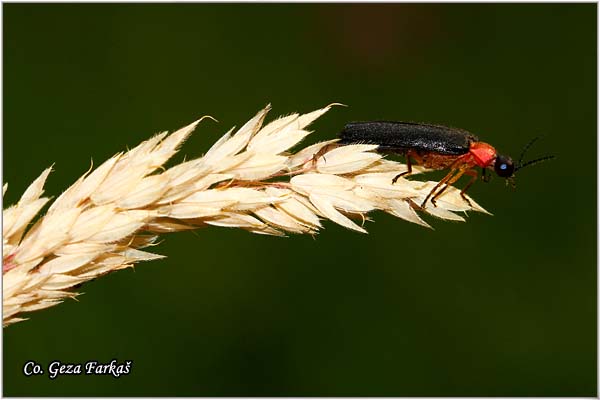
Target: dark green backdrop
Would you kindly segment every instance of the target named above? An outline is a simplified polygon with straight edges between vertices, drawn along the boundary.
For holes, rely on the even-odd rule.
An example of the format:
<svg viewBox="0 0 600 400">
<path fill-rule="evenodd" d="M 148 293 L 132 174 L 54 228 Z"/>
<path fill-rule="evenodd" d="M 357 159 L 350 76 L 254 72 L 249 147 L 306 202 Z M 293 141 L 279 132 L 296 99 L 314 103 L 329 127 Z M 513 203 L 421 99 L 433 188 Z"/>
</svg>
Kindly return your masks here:
<svg viewBox="0 0 600 400">
<path fill-rule="evenodd" d="M 169 236 L 156 250 L 170 258 L 116 273 L 83 286 L 80 299 L 30 315 L 32 320 L 4 329 L 4 394 L 10 396 L 131 396 L 243 396 L 355 396 L 592 396 L 596 395 L 596 4 L 444 4 L 335 5 L 269 4 L 40 5 L 4 4 L 4 179 L 10 183 L 4 206 L 11 204 L 43 169 L 56 162 L 46 193 L 56 196 L 88 168 L 91 156 L 97 163 L 163 129 L 174 130 L 208 113 L 222 122 L 204 122 L 182 150 L 189 156 L 199 156 L 229 127 L 242 124 L 267 102 L 273 103 L 272 117 L 296 111 L 307 112 L 336 101 L 351 107 L 334 109 L 316 123 L 309 142 L 332 138 L 349 120 L 394 119 L 437 122 L 467 128 L 514 157 L 534 135 L 544 135 L 530 156 L 556 154 L 558 159 L 523 171 L 517 178 L 517 191 L 508 190 L 501 179 L 475 185 L 470 193 L 495 216 L 472 214 L 466 224 L 427 219 L 436 229 L 432 231 L 377 212 L 366 226 L 370 235 L 357 234 L 329 223 L 318 237 L 267 238 L 232 229 L 212 228 Z M 73 363 L 133 359 L 133 373 L 117 380 L 110 377 L 23 377 L 22 366 L 29 358 L 45 365 L 55 359 Z"/>
</svg>

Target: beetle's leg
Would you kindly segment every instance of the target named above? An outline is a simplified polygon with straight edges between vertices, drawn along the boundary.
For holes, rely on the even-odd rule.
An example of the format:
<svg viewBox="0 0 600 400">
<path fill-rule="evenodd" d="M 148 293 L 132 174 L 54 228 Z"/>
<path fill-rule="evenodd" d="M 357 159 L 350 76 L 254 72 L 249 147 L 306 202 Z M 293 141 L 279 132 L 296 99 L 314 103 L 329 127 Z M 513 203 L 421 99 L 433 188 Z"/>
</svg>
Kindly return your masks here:
<svg viewBox="0 0 600 400">
<path fill-rule="evenodd" d="M 466 171 L 466 169 L 460 168 L 456 174 L 450 179 L 446 181 L 444 187 L 437 192 L 432 198 L 431 200 L 432 204 L 437 207 L 436 202 L 437 200 L 446 190 L 449 187 L 461 177 Z"/>
<path fill-rule="evenodd" d="M 436 203 L 436 199 L 445 191 L 448 186 L 460 178 L 464 172 L 466 170 L 470 168 L 470 164 L 464 156 L 458 158 L 449 166 L 450 172 L 440 181 L 436 185 L 430 192 L 423 202 L 420 208 L 425 208 L 426 203 L 431 196 L 433 196 L 432 200 L 432 204 L 437 207 Z M 438 191 L 441 185 L 445 185 L 442 189 Z M 456 175 L 453 177 L 454 173 Z"/>
<path fill-rule="evenodd" d="M 435 194 L 432 199 L 432 203 L 435 205 L 437 199 L 441 196 L 444 191 L 458 180 L 465 173 L 472 176 L 471 180 L 463 190 L 460 194 L 467 203 L 471 206 L 470 202 L 463 194 L 464 190 L 468 189 L 468 188 L 473 182 L 473 180 L 477 178 L 477 172 L 471 169 L 467 166 L 462 166 L 456 174 L 451 179 L 446 182 L 444 187 Z M 473 178 L 473 173 L 475 174 Z"/>
<path fill-rule="evenodd" d="M 406 159 L 407 169 L 408 170 L 395 176 L 392 181 L 392 184 L 395 184 L 399 178 L 412 172 L 412 166 L 410 156 L 410 152 L 406 151 L 404 154 L 404 155 Z"/>
<path fill-rule="evenodd" d="M 435 194 L 431 200 L 434 205 L 436 204 L 436 200 L 441 196 L 444 191 L 458 180 L 464 174 L 470 175 L 472 177 L 470 181 L 460 193 L 461 196 L 470 207 L 472 207 L 472 205 L 468 198 L 464 195 L 465 191 L 470 187 L 477 178 L 478 174 L 476 170 L 470 169 L 467 165 L 460 168 L 458 173 L 451 179 L 446 182 L 444 187 Z"/>
<path fill-rule="evenodd" d="M 482 168 L 482 176 L 481 174 L 482 181 L 486 182 L 486 183 L 490 181 L 491 177 L 491 175 L 488 175 L 487 168 Z"/>
<path fill-rule="evenodd" d="M 472 169 L 470 169 L 465 171 L 465 174 L 470 175 L 472 178 L 462 190 L 460 193 L 461 196 L 466 202 L 471 208 L 472 206 L 470 200 L 466 197 L 465 193 L 476 180 L 478 175 L 477 171 Z"/>
<path fill-rule="evenodd" d="M 335 143 L 331 143 L 324 146 L 317 152 L 313 155 L 312 160 L 312 167 L 315 168 L 319 158 L 323 157 L 324 161 L 326 162 L 325 154 L 331 150 L 337 147 L 339 147 L 339 144 Z"/>
<path fill-rule="evenodd" d="M 449 180 L 450 180 L 455 173 L 456 172 L 456 168 L 451 168 L 450 172 L 441 180 L 437 183 L 435 187 L 430 191 L 421 205 L 421 209 L 422 207 L 424 209 L 426 204 L 430 197 L 432 197 L 437 190 Z M 437 196 L 438 198 L 439 193 L 434 195 L 432 201 L 432 202 L 434 206 L 436 206 L 434 201 L 433 201 Z M 444 188 L 439 192 L 441 193 L 446 188 Z"/>
<path fill-rule="evenodd" d="M 417 164 L 422 164 L 422 158 L 415 152 L 409 150 L 404 153 L 406 160 L 407 167 L 407 171 L 406 171 L 395 176 L 392 181 L 392 184 L 395 184 L 398 179 L 403 176 L 412 173 L 412 168 L 411 157 L 413 157 L 417 162 Z"/>
</svg>

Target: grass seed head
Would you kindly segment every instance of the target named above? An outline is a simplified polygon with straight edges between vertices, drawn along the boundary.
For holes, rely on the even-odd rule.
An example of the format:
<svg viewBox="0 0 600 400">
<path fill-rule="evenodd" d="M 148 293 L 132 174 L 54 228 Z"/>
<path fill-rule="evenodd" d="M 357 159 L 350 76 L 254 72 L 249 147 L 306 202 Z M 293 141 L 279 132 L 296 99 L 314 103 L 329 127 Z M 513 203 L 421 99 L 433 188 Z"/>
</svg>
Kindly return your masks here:
<svg viewBox="0 0 600 400">
<path fill-rule="evenodd" d="M 75 286 L 113 271 L 163 257 L 141 249 L 155 245 L 158 234 L 193 229 L 209 225 L 244 229 L 253 233 L 282 236 L 287 233 L 316 234 L 322 227 L 322 220 L 326 219 L 352 230 L 367 233 L 362 225 L 370 211 L 381 210 L 409 222 L 429 227 L 415 210 L 436 183 L 401 179 L 392 185 L 392 178 L 407 166 L 382 158 L 373 145 L 336 146 L 334 140 L 311 145 L 294 153 L 287 153 L 311 133 L 305 128 L 331 108 L 334 104 L 307 114 L 290 114 L 263 125 L 271 106 L 265 107 L 235 132 L 231 130 L 215 143 L 203 157 L 186 161 L 165 170 L 163 164 L 173 157 L 198 124 L 200 119 L 171 134 L 161 133 L 89 170 L 53 202 L 46 213 L 27 229 L 49 198 L 42 197 L 44 184 L 52 168 L 46 169 L 28 188 L 17 203 L 3 211 L 3 309 L 5 326 L 23 320 L 22 314 L 50 307 L 77 295 L 73 290 Z M 422 211 L 442 219 L 464 221 L 456 212 L 486 211 L 471 199 L 471 206 L 462 199 L 457 189 L 451 188 L 437 201 L 437 208 L 429 205 Z M 423 168 L 415 166 L 412 173 L 426 172 Z"/>
</svg>

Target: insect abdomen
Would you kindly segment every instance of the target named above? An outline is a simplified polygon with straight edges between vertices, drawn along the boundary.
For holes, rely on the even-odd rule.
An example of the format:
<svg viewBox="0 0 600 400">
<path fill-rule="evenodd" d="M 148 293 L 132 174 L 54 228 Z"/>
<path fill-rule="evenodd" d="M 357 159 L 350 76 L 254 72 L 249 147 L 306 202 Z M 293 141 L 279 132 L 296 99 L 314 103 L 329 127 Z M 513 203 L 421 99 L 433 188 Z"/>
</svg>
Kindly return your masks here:
<svg viewBox="0 0 600 400">
<path fill-rule="evenodd" d="M 465 130 L 436 125 L 411 123 L 407 122 L 373 121 L 371 122 L 353 122 L 346 125 L 340 134 L 341 144 L 363 143 L 379 145 L 381 151 L 399 152 L 409 150 L 420 152 L 431 152 L 449 155 L 460 155 L 468 152 L 471 144 L 479 139 Z"/>
</svg>

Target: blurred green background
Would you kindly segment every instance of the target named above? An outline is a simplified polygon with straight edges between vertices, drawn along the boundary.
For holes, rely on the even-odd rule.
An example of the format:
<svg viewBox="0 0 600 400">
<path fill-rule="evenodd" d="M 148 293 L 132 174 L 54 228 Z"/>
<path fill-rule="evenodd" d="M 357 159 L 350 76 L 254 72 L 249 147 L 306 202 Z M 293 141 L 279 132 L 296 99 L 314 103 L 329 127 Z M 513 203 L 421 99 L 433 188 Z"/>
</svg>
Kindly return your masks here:
<svg viewBox="0 0 600 400">
<path fill-rule="evenodd" d="M 48 5 L 4 4 L 4 179 L 10 183 L 4 205 L 12 204 L 43 169 L 56 163 L 45 193 L 56 196 L 88 169 L 91 156 L 97 163 L 161 130 L 174 130 L 208 113 L 221 122 L 204 121 L 176 159 L 199 156 L 232 125 L 240 126 L 267 103 L 273 103 L 272 117 L 296 111 L 307 112 L 337 101 L 351 107 L 334 109 L 312 125 L 315 132 L 306 143 L 333 138 L 347 121 L 381 119 L 425 121 L 466 128 L 515 158 L 530 137 L 542 135 L 529 157 L 555 153 L 557 160 L 524 170 L 517 178 L 517 191 L 507 189 L 502 179 L 474 185 L 469 193 L 495 216 L 472 214 L 464 224 L 426 218 L 436 229 L 431 231 L 378 212 L 366 226 L 370 235 L 360 235 L 329 223 L 318 237 L 267 238 L 232 229 L 215 228 L 171 235 L 155 250 L 169 257 L 83 285 L 83 297 L 30 315 L 31 320 L 4 329 L 4 396 L 596 396 L 596 86 L 596 4 L 334 4 L 258 4 Z M 133 360 L 132 374 L 122 377 L 24 377 L 21 371 L 25 361 L 83 363 L 91 359 L 107 362 Z"/>
</svg>

